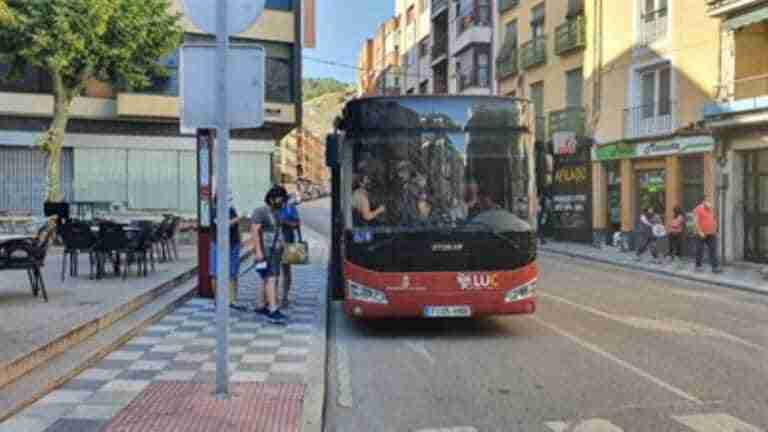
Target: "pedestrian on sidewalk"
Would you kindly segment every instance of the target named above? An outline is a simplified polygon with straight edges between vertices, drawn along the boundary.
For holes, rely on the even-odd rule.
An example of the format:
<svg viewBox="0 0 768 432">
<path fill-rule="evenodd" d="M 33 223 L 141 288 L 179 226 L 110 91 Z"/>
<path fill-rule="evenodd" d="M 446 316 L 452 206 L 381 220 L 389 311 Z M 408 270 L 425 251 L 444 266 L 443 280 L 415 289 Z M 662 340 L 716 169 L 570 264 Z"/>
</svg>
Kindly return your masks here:
<svg viewBox="0 0 768 432">
<path fill-rule="evenodd" d="M 286 204 L 281 210 L 281 218 L 283 229 L 284 238 L 287 243 L 292 243 L 296 241 L 296 233 L 300 228 L 301 223 L 299 213 L 297 206 L 298 201 L 295 195 L 291 193 Z M 281 288 L 282 293 L 280 303 L 282 308 L 287 308 L 289 304 L 289 295 L 292 284 L 292 270 L 291 265 L 283 263 L 280 276 Z"/>
<path fill-rule="evenodd" d="M 653 207 L 649 207 L 640 217 L 640 230 L 642 241 L 641 246 L 637 252 L 636 261 L 640 261 L 646 250 L 649 249 L 653 258 L 653 263 L 658 263 L 659 256 L 657 246 L 657 237 L 653 230 L 658 221 L 657 216 Z"/>
<path fill-rule="evenodd" d="M 275 185 L 267 193 L 265 197 L 266 206 L 259 207 L 252 213 L 251 237 L 253 244 L 253 254 L 257 264 L 257 269 L 264 283 L 264 306 L 256 312 L 266 315 L 270 322 L 277 324 L 285 324 L 288 318 L 279 309 L 276 289 L 282 266 L 282 256 L 285 242 L 281 210 L 283 209 L 288 199 L 287 191 L 281 185 Z"/>
<path fill-rule="evenodd" d="M 678 204 L 673 211 L 674 216 L 669 225 L 669 249 L 666 257 L 673 261 L 677 258 L 682 261 L 683 251 L 682 253 L 683 244 L 683 240 L 685 233 L 685 226 L 686 222 L 685 215 L 681 208 Z"/>
<path fill-rule="evenodd" d="M 230 254 L 229 273 L 230 279 L 228 300 L 230 307 L 237 309 L 239 307 L 236 303 L 237 296 L 241 246 L 240 219 L 234 205 L 233 197 L 231 195 L 227 198 L 229 206 L 229 220 Z M 217 195 L 214 195 L 211 213 L 211 245 L 209 255 L 209 275 L 211 279 L 211 285 L 215 296 L 216 289 L 217 259 L 218 252 L 217 237 Z"/>
<path fill-rule="evenodd" d="M 708 250 L 713 273 L 722 273 L 717 254 L 717 240 L 716 236 L 717 230 L 717 224 L 711 201 L 706 195 L 700 204 L 694 209 L 694 219 L 698 240 L 698 244 L 696 258 L 696 271 L 701 270 L 704 250 L 705 246 Z"/>
<path fill-rule="evenodd" d="M 538 201 L 539 207 L 538 209 L 537 232 L 539 239 L 542 245 L 545 245 L 547 242 L 545 236 L 545 229 L 549 219 L 550 199 L 546 194 L 541 194 Z"/>
</svg>

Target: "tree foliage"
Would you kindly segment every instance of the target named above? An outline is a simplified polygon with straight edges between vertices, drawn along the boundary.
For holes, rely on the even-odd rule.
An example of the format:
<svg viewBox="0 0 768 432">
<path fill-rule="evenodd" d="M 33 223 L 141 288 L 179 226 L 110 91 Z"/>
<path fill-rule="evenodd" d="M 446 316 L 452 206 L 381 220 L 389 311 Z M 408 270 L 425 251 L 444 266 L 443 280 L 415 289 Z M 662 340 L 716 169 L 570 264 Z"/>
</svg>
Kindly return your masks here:
<svg viewBox="0 0 768 432">
<path fill-rule="evenodd" d="M 303 100 L 306 102 L 326 94 L 346 91 L 350 89 L 351 85 L 347 83 L 344 83 L 332 78 L 325 78 L 317 79 L 313 78 L 303 79 L 302 85 L 303 89 Z"/>
<path fill-rule="evenodd" d="M 12 16 L 5 0 L 0 0 L 0 25 L 9 24 L 10 24 L 12 20 Z"/>
<path fill-rule="evenodd" d="M 58 200 L 58 166 L 61 146 L 69 117 L 69 109 L 74 98 L 81 94 L 88 81 L 96 79 L 118 87 L 141 88 L 149 86 L 151 77 L 164 74 L 158 60 L 176 48 L 182 40 L 183 30 L 180 24 L 180 15 L 171 15 L 169 0 L 4 0 L 14 19 L 0 26 L 0 61 L 11 65 L 7 79 L 18 79 L 32 66 L 47 71 L 53 83 L 54 99 L 53 119 L 49 129 L 40 142 L 49 155 L 49 200 Z"/>
</svg>

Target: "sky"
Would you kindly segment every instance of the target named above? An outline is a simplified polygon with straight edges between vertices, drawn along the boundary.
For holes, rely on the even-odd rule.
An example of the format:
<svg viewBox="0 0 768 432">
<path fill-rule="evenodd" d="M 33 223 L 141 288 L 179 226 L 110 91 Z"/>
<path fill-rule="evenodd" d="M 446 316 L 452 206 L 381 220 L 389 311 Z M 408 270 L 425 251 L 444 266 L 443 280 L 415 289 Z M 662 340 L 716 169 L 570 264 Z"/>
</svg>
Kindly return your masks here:
<svg viewBox="0 0 768 432">
<path fill-rule="evenodd" d="M 360 48 L 365 39 L 373 36 L 379 25 L 394 14 L 394 0 L 317 0 L 317 47 L 313 49 L 307 49 L 303 51 L 304 58 L 303 65 L 305 78 L 315 78 L 332 77 L 344 82 L 355 83 L 357 75 L 355 69 L 327 65 L 313 61 L 309 58 L 316 58 L 356 66 Z"/>
</svg>

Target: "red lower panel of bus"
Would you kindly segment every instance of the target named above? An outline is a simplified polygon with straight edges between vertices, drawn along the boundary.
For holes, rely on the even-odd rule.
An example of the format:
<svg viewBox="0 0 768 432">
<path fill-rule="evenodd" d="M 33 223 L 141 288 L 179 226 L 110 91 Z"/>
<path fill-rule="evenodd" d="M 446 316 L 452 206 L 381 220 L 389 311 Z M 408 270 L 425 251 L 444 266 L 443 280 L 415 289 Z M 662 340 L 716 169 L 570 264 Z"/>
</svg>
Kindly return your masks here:
<svg viewBox="0 0 768 432">
<path fill-rule="evenodd" d="M 460 317 L 534 313 L 536 309 L 536 298 L 535 291 L 519 300 L 507 301 L 506 296 L 509 291 L 529 285 L 537 279 L 538 271 L 535 263 L 513 271 L 480 272 L 398 273 L 385 273 L 373 272 L 346 261 L 344 271 L 347 288 L 344 303 L 344 309 L 348 316 L 359 318 L 421 317 Z M 386 303 L 375 302 L 351 298 L 349 288 L 350 283 L 382 293 L 386 298 Z"/>
</svg>

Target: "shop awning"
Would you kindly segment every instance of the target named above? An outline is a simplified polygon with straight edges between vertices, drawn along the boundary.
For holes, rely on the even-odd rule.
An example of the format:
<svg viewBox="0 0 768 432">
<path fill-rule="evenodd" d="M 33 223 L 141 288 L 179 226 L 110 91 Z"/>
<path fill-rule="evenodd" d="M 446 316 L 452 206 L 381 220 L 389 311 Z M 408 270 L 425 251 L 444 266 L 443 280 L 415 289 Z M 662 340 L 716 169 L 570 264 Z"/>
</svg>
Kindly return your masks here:
<svg viewBox="0 0 768 432">
<path fill-rule="evenodd" d="M 765 21 L 768 21 L 768 7 L 764 7 L 748 13 L 737 16 L 725 21 L 724 26 L 727 30 L 736 30 L 747 26 Z"/>
</svg>

